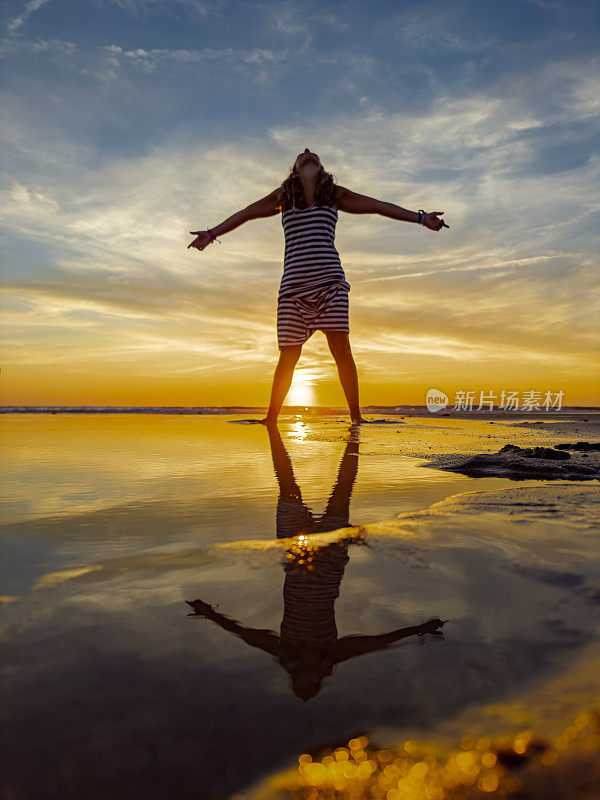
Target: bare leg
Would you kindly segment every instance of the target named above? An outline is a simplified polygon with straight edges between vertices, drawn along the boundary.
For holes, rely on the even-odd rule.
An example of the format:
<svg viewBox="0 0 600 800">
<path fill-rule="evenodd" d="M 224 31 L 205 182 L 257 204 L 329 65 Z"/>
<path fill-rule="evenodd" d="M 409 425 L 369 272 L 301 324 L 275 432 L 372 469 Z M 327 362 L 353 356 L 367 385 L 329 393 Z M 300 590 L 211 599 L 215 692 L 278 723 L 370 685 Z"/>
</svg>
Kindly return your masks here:
<svg viewBox="0 0 600 800">
<path fill-rule="evenodd" d="M 279 413 L 290 388 L 296 364 L 301 354 L 302 349 L 302 345 L 289 345 L 280 348 L 280 357 L 274 374 L 271 395 L 269 410 L 266 418 L 259 421 L 264 424 L 276 424 Z"/>
<path fill-rule="evenodd" d="M 353 426 L 367 422 L 362 418 L 359 405 L 358 377 L 356 367 L 351 350 L 348 333 L 340 331 L 324 331 L 326 335 L 331 352 L 336 362 L 340 379 L 348 404 Z"/>
</svg>

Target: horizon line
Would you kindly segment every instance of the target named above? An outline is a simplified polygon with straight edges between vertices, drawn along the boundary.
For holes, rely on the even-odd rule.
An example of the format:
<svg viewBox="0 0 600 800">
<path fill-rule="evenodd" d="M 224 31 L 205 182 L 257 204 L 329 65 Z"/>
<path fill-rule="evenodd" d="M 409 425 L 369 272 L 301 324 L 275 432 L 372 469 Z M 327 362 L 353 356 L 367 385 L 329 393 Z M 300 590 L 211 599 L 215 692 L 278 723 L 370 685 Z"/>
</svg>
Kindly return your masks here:
<svg viewBox="0 0 600 800">
<path fill-rule="evenodd" d="M 124 413 L 141 412 L 172 411 L 192 413 L 218 411 L 261 413 L 268 411 L 268 406 L 216 405 L 218 406 L 160 405 L 63 405 L 38 404 L 0 404 L 0 413 L 8 413 L 68 411 L 85 412 L 119 411 Z M 559 409 L 545 408 L 526 409 L 520 408 L 503 409 L 505 408 L 457 409 L 450 406 L 436 411 L 429 411 L 426 405 L 416 404 L 382 405 L 373 404 L 360 407 L 367 414 L 369 409 L 384 410 L 392 412 L 424 410 L 429 413 L 439 416 L 446 413 L 498 413 L 515 414 L 522 413 L 530 415 L 536 413 L 550 414 L 568 411 L 600 411 L 600 406 L 563 406 Z M 280 413 L 316 413 L 320 412 L 337 413 L 348 413 L 347 407 L 329 406 L 283 405 Z"/>
</svg>

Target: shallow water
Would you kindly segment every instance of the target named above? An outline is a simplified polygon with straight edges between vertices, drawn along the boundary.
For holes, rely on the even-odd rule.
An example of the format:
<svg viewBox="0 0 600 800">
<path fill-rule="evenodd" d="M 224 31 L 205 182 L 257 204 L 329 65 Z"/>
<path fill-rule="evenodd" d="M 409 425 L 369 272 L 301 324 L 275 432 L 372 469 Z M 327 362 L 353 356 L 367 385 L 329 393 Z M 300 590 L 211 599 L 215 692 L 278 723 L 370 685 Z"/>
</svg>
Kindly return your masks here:
<svg viewBox="0 0 600 800">
<path fill-rule="evenodd" d="M 384 737 L 423 735 L 476 704 L 498 702 L 561 672 L 595 639 L 598 624 L 597 543 L 589 517 L 590 487 L 558 486 L 551 520 L 541 507 L 515 520 L 496 498 L 480 508 L 461 493 L 515 491 L 515 482 L 497 478 L 476 479 L 419 466 L 433 445 L 458 448 L 489 434 L 472 432 L 480 423 L 436 420 L 437 429 L 412 419 L 351 432 L 344 421 L 284 419 L 277 434 L 259 425 L 230 425 L 234 417 L 9 415 L 3 419 L 2 559 L 5 672 L 5 772 L 11 792 L 17 797 L 165 797 L 177 787 L 176 797 L 227 797 L 295 759 L 300 752 L 345 741 L 367 730 Z M 521 442 L 537 433 L 498 426 L 493 435 L 503 441 Z M 446 620 L 442 636 L 413 628 L 432 618 Z M 520 481 L 520 489 L 544 488 L 544 481 Z M 580 512 L 560 513 L 567 496 Z M 435 513 L 419 514 L 437 502 Z M 196 601 L 197 616 L 185 601 Z"/>
</svg>

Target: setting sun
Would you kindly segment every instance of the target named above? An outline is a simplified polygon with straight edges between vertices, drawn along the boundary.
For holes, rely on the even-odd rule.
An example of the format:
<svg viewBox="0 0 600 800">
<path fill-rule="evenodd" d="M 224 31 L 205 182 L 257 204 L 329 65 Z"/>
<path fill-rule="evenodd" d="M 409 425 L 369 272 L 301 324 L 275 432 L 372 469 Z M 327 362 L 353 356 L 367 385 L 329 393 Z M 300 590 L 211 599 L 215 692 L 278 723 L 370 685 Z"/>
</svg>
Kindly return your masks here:
<svg viewBox="0 0 600 800">
<path fill-rule="evenodd" d="M 310 406 L 315 405 L 315 394 L 313 382 L 303 374 L 295 375 L 285 402 L 289 405 Z"/>
</svg>

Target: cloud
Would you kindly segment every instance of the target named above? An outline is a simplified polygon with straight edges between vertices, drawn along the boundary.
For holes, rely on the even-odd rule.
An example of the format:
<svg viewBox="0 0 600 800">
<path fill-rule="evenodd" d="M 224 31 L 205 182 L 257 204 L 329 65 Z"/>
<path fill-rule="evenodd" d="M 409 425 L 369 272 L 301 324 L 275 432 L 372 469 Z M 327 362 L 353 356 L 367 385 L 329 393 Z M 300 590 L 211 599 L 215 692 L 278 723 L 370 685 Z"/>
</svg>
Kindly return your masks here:
<svg viewBox="0 0 600 800">
<path fill-rule="evenodd" d="M 127 50 L 117 45 L 106 45 L 104 49 L 113 67 L 133 67 L 149 73 L 168 68 L 183 69 L 196 68 L 199 64 L 233 70 L 250 67 L 258 72 L 258 68 L 268 68 L 276 66 L 287 58 L 287 52 L 258 48 L 247 51 L 228 48 L 221 49 L 205 48 L 201 50 L 173 49 L 156 48 L 149 50 L 138 48 L 134 50 Z"/>
<path fill-rule="evenodd" d="M 311 3 L 285 0 L 281 2 L 256 4 L 262 12 L 266 29 L 277 36 L 289 38 L 293 40 L 301 39 L 301 45 L 296 47 L 296 56 L 305 57 L 311 50 L 311 59 L 316 55 L 312 49 L 316 36 L 326 31 L 345 32 L 350 29 L 350 22 L 341 18 L 341 16 L 330 11 L 314 10 L 315 6 Z M 342 14 L 347 9 L 342 8 Z M 323 55 L 319 53 L 318 60 Z"/>
<path fill-rule="evenodd" d="M 14 34 L 18 29 L 22 27 L 30 16 L 42 6 L 49 2 L 51 0 L 30 0 L 26 4 L 22 12 L 7 23 L 6 27 L 9 34 L 10 35 Z"/>
<path fill-rule="evenodd" d="M 401 11 L 384 22 L 389 31 L 394 31 L 404 46 L 416 51 L 426 52 L 447 51 L 462 53 L 480 52 L 487 50 L 498 41 L 494 35 L 481 38 L 476 35 L 467 36 L 458 31 L 466 28 L 465 21 L 468 17 L 467 4 L 462 0 L 450 3 L 436 2 L 424 2 Z"/>
<path fill-rule="evenodd" d="M 552 11 L 559 10 L 564 10 L 565 4 L 559 0 L 524 0 L 533 4 L 534 4 L 543 9 Z"/>
<path fill-rule="evenodd" d="M 590 369 L 597 345 L 593 224 L 600 164 L 592 139 L 599 110 L 597 90 L 600 60 L 582 53 L 504 65 L 484 86 L 461 78 L 439 86 L 439 72 L 430 65 L 427 102 L 401 102 L 415 93 L 405 81 L 415 63 L 386 64 L 385 53 L 339 46 L 319 47 L 311 39 L 316 21 L 344 35 L 349 17 L 311 5 L 272 4 L 271 38 L 241 40 L 238 46 L 188 47 L 150 47 L 141 36 L 134 44 L 112 31 L 96 46 L 55 38 L 30 40 L 16 36 L 2 45 L 9 66 L 19 64 L 2 90 L 3 113 L 0 128 L 6 166 L 0 177 L 0 220 L 5 232 L 8 364 L 77 363 L 82 370 L 100 361 L 138 370 L 162 365 L 173 372 L 235 371 L 242 361 L 252 367 L 276 356 L 275 307 L 283 256 L 283 236 L 279 216 L 241 225 L 202 253 L 187 248 L 193 230 L 214 226 L 281 184 L 296 154 L 308 144 L 342 185 L 407 209 L 443 209 L 450 228 L 437 233 L 386 217 L 340 214 L 336 241 L 350 285 L 353 349 L 373 356 L 368 375 L 386 381 L 399 354 L 408 357 L 416 374 L 434 360 L 499 367 L 515 361 L 583 374 Z M 396 19 L 426 62 L 433 43 L 474 64 L 480 42 L 437 16 L 429 29 L 411 10 Z M 298 76 L 311 81 L 314 71 L 328 76 L 308 85 L 310 113 L 302 113 Z M 229 93 L 204 104 L 201 92 L 221 78 Z M 131 3 L 127 13 L 159 13 L 160 3 Z M 313 351 L 316 368 L 325 370 L 331 358 L 321 343 Z M 501 42 L 482 48 L 483 57 L 508 58 Z M 389 79 L 391 95 L 381 92 Z M 258 367 L 253 380 L 264 380 Z"/>
<path fill-rule="evenodd" d="M 126 13 L 138 19 L 160 15 L 175 16 L 178 12 L 186 15 L 203 19 L 212 14 L 219 15 L 225 6 L 225 0 L 110 0 L 110 2 L 122 9 Z"/>
<path fill-rule="evenodd" d="M 42 274 L 6 281 L 10 298 L 24 302 L 26 311 L 12 316 L 13 330 L 63 326 L 73 335 L 72 315 L 85 315 L 90 353 L 109 360 L 135 359 L 140 364 L 160 353 L 181 351 L 169 369 L 196 370 L 212 364 L 225 371 L 241 358 L 262 361 L 274 346 L 275 300 L 282 259 L 282 237 L 279 217 L 246 223 L 203 252 L 184 249 L 191 239 L 187 231 L 223 220 L 275 186 L 272 176 L 283 172 L 287 142 L 297 137 L 297 130 L 281 128 L 271 131 L 270 143 L 230 142 L 209 149 L 191 145 L 157 148 L 147 156 L 109 161 L 98 170 L 81 170 L 76 181 L 49 187 L 17 181 L 4 183 L 2 196 L 5 226 L 27 238 L 52 243 L 58 240 L 66 253 Z M 463 159 L 480 160 L 464 177 L 426 184 L 386 174 L 385 159 L 399 122 L 396 116 L 378 113 L 369 119 L 319 122 L 308 132 L 312 142 L 340 141 L 336 129 L 345 131 L 347 143 L 364 153 L 376 127 L 380 144 L 358 163 L 342 148 L 333 152 L 335 170 L 354 188 L 413 209 L 418 192 L 442 193 L 453 239 L 389 219 L 340 214 L 338 245 L 350 283 L 357 352 L 378 352 L 380 359 L 400 353 L 472 361 L 512 357 L 541 363 L 552 351 L 557 362 L 588 362 L 594 350 L 593 261 L 583 239 L 572 249 L 573 226 L 581 216 L 581 187 L 597 180 L 597 166 L 563 174 L 560 197 L 553 198 L 553 178 L 505 173 L 493 150 L 500 142 L 495 132 L 486 159 L 473 128 L 487 119 L 494 131 L 495 102 L 454 104 L 453 111 L 419 121 L 404 118 L 405 144 L 418 172 L 420 121 L 443 146 L 475 136 Z M 65 360 L 65 353 L 88 352 L 81 340 L 68 349 L 61 339 L 53 354 L 44 349 L 42 358 Z M 542 225 L 554 203 L 563 215 L 562 222 Z"/>
</svg>

